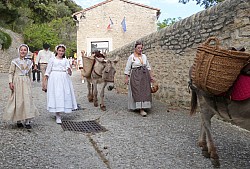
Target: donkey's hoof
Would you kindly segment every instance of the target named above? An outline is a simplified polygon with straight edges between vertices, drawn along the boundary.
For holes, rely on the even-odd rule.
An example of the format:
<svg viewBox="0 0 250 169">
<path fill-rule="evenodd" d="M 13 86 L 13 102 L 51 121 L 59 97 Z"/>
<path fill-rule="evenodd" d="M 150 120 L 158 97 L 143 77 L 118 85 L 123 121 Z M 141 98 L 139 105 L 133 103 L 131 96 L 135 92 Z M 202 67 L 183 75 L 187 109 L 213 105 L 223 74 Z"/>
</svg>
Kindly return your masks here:
<svg viewBox="0 0 250 169">
<path fill-rule="evenodd" d="M 94 102 L 94 106 L 97 107 L 98 107 L 98 103 L 96 102 Z"/>
<path fill-rule="evenodd" d="M 89 96 L 88 95 L 88 100 L 89 102 L 93 102 L 93 97 Z"/>
<path fill-rule="evenodd" d="M 220 168 L 220 164 L 219 159 L 215 159 L 211 158 L 211 161 L 214 168 Z"/>
<path fill-rule="evenodd" d="M 207 150 L 202 150 L 202 155 L 206 158 L 210 158 L 210 155 Z"/>
<path fill-rule="evenodd" d="M 106 106 L 101 104 L 100 103 L 100 107 L 102 111 L 106 111 Z"/>
</svg>

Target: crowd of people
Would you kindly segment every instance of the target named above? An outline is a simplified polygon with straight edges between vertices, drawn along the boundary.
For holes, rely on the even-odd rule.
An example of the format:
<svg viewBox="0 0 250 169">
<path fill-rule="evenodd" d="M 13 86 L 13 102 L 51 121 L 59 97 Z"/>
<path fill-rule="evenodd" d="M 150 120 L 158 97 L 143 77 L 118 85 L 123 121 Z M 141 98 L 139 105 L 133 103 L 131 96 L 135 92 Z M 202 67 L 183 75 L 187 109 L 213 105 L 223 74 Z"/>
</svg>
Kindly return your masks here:
<svg viewBox="0 0 250 169">
<path fill-rule="evenodd" d="M 3 120 L 16 122 L 18 127 L 24 127 L 30 130 L 31 126 L 31 119 L 39 115 L 38 110 L 34 104 L 32 99 L 31 88 L 31 75 L 33 72 L 33 81 L 40 81 L 40 71 L 42 74 L 42 89 L 47 95 L 47 110 L 56 117 L 56 124 L 62 124 L 61 115 L 63 113 L 70 113 L 77 108 L 77 104 L 75 96 L 72 82 L 70 78 L 72 74 L 72 67 L 75 61 L 77 70 L 78 69 L 82 69 L 84 65 L 83 65 L 81 57 L 86 55 L 85 50 L 81 51 L 81 55 L 76 61 L 72 58 L 67 59 L 65 56 L 66 46 L 62 44 L 55 47 L 55 53 L 51 52 L 49 44 L 44 44 L 43 49 L 38 52 L 34 52 L 33 55 L 32 60 L 26 59 L 29 53 L 29 47 L 25 44 L 21 44 L 18 49 L 18 57 L 12 60 L 9 71 L 9 87 L 11 91 L 11 94 L 7 103 L 3 116 Z M 136 42 L 135 45 L 134 53 L 129 56 L 126 64 L 124 73 L 125 75 L 125 82 L 128 86 L 128 109 L 133 110 L 139 110 L 141 115 L 142 116 L 147 116 L 145 109 L 150 109 L 152 100 L 151 89 L 151 84 L 154 80 L 149 62 L 146 55 L 142 53 L 143 46 L 142 42 Z M 84 83 L 84 79 L 82 79 L 82 83 Z"/>
</svg>

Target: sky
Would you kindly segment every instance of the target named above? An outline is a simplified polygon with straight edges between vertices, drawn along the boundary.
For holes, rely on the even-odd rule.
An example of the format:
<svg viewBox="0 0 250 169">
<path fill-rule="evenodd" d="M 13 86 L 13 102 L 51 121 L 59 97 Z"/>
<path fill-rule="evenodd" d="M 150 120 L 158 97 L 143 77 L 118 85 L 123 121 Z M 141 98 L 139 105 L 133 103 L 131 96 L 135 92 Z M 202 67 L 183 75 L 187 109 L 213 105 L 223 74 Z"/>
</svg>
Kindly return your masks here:
<svg viewBox="0 0 250 169">
<path fill-rule="evenodd" d="M 158 20 L 161 22 L 165 19 L 172 18 L 176 18 L 180 17 L 183 19 L 192 15 L 200 11 L 204 10 L 204 7 L 200 7 L 199 5 L 196 5 L 196 1 L 192 1 L 192 0 L 186 4 L 178 3 L 179 0 L 128 0 L 130 1 L 139 3 L 150 6 L 155 8 L 159 8 L 161 10 L 161 14 Z M 76 4 L 80 5 L 83 8 L 87 8 L 94 5 L 104 1 L 106 0 L 74 0 Z"/>
</svg>

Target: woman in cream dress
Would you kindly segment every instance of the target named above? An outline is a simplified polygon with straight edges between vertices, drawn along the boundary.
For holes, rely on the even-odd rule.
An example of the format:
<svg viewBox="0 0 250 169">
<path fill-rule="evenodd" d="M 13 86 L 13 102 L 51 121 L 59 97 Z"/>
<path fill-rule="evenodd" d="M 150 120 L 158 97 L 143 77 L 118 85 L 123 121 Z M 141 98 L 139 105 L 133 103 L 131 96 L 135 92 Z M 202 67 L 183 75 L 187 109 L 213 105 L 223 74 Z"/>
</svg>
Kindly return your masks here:
<svg viewBox="0 0 250 169">
<path fill-rule="evenodd" d="M 31 128 L 31 119 L 38 115 L 39 114 L 37 109 L 33 103 L 31 91 L 31 81 L 32 61 L 28 59 L 25 59 L 29 51 L 29 47 L 25 44 L 23 44 L 19 46 L 18 50 L 18 54 L 19 54 L 18 58 L 12 60 L 11 65 L 9 71 L 9 87 L 11 91 L 11 94 L 7 103 L 5 111 L 3 115 L 3 120 L 10 121 L 16 121 L 18 127 L 23 127 L 23 120 L 25 123 L 25 127 L 29 129 Z"/>
</svg>

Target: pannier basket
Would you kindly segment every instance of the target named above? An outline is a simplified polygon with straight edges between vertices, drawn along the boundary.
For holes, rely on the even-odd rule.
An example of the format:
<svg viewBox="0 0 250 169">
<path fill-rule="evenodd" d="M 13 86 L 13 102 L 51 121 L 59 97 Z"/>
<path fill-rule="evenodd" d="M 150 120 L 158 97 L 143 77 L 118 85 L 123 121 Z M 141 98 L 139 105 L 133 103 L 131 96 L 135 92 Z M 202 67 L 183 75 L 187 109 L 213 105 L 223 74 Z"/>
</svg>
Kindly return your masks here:
<svg viewBox="0 0 250 169">
<path fill-rule="evenodd" d="M 85 57 L 82 57 L 83 63 L 83 69 L 81 69 L 82 73 L 82 76 L 86 77 L 90 77 L 91 73 L 94 63 L 95 59 L 93 58 L 87 57 L 83 56 Z"/>
<path fill-rule="evenodd" d="M 239 74 L 241 70 L 245 65 L 249 63 L 250 54 L 244 52 L 222 49 L 219 45 L 219 40 L 215 37 L 210 37 L 203 43 L 197 48 L 197 52 L 194 61 L 193 68 L 191 76 L 193 83 L 199 88 L 206 92 L 214 95 L 218 95 L 227 91 L 233 84 Z M 210 41 L 215 41 L 215 45 L 210 45 Z"/>
</svg>

